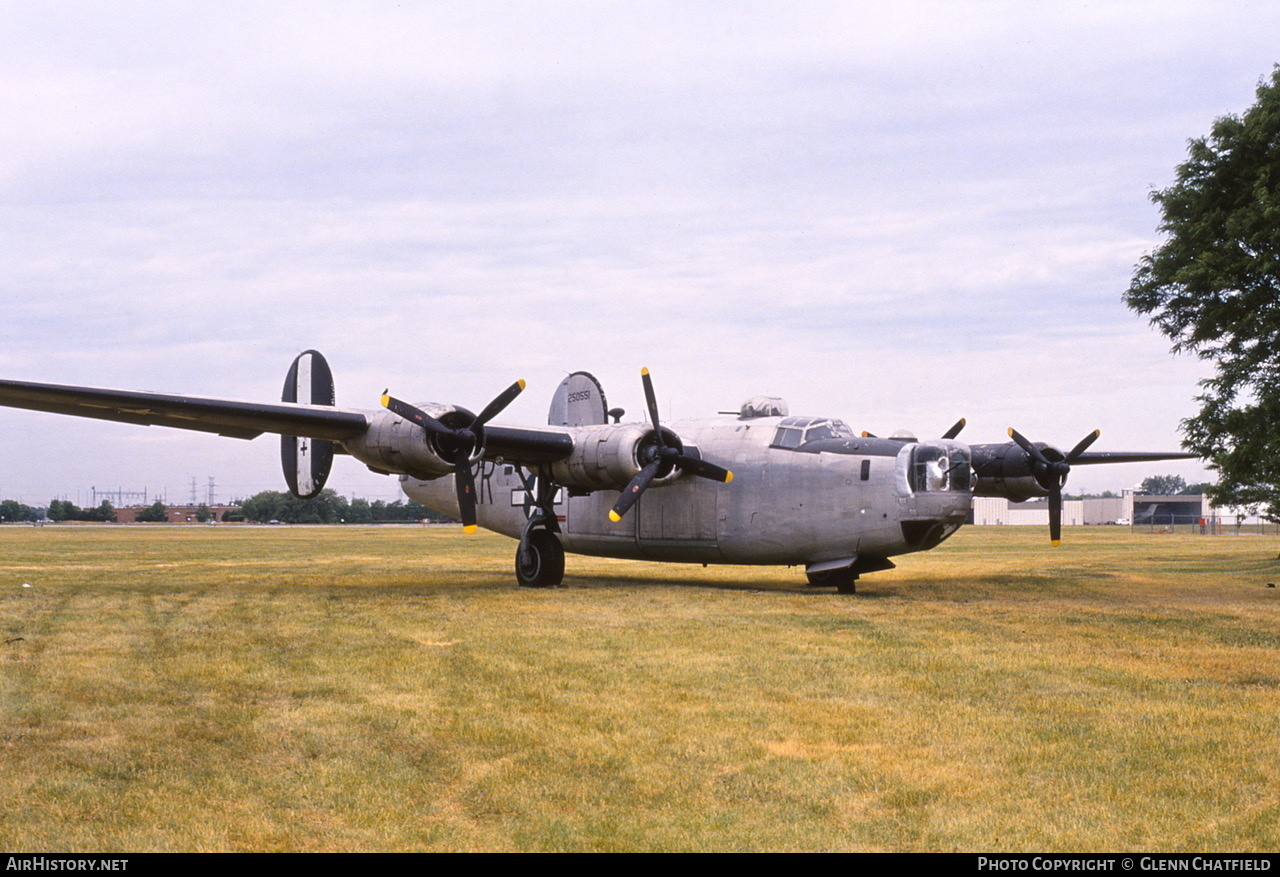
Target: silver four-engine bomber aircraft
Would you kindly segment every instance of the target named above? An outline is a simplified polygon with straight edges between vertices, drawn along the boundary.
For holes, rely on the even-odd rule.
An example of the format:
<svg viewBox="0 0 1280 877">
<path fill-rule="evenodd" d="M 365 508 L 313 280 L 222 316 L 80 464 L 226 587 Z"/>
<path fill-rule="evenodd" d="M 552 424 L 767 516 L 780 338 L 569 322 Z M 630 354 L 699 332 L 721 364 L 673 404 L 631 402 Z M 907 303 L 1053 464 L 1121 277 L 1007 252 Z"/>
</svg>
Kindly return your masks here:
<svg viewBox="0 0 1280 877">
<path fill-rule="evenodd" d="M 804 566 L 810 583 L 852 593 L 860 574 L 894 568 L 890 557 L 934 548 L 964 524 L 974 496 L 1049 497 L 1051 541 L 1060 540 L 1062 488 L 1072 465 L 1188 458 L 1184 453 L 1089 453 L 1098 432 L 1089 434 L 1068 453 L 1010 431 L 1008 443 L 967 445 L 957 440 L 963 419 L 937 440 L 857 435 L 840 419 L 790 416 L 781 400 L 761 396 L 746 402 L 735 416 L 661 424 L 649 371 L 641 370 L 649 421 L 622 424 L 620 410 L 609 410 L 599 381 L 585 371 L 569 375 L 554 393 L 547 427 L 514 427 L 491 422 L 525 387 L 519 380 L 476 414 L 455 404 L 425 403 L 415 406 L 384 394 L 380 410 L 336 408 L 332 372 L 318 351 L 299 353 L 288 371 L 281 403 L 260 404 L 195 397 L 0 380 L 0 405 L 133 423 L 174 427 L 249 439 L 267 432 L 280 434 L 284 476 L 293 494 L 310 499 L 323 489 L 335 454 L 349 454 L 376 472 L 398 476 L 405 494 L 424 505 L 459 518 L 469 533 L 479 525 L 519 540 L 514 569 L 522 587 L 555 586 L 564 577 L 564 552 L 654 561 Z"/>
</svg>

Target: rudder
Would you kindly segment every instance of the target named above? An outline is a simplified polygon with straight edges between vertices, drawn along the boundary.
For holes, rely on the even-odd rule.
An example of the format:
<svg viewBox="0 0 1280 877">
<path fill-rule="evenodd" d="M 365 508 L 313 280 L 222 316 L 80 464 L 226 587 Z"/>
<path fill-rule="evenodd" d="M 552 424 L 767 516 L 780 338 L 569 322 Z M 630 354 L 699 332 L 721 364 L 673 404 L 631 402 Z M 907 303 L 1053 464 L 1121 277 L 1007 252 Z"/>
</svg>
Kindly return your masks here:
<svg viewBox="0 0 1280 877">
<path fill-rule="evenodd" d="M 323 488 L 331 469 L 334 453 L 333 442 L 302 436 L 281 435 L 281 458 L 283 472 L 290 491 L 300 499 L 309 499 L 319 494 Z M 284 384 L 282 395 L 282 402 L 333 406 L 336 398 L 332 373 L 326 360 L 317 350 L 309 349 L 298 355 L 289 368 Z"/>
<path fill-rule="evenodd" d="M 603 389 L 597 379 L 588 372 L 580 371 L 571 374 L 564 379 L 555 392 L 548 412 L 548 424 L 554 426 L 582 426 L 608 423 L 608 408 Z"/>
</svg>

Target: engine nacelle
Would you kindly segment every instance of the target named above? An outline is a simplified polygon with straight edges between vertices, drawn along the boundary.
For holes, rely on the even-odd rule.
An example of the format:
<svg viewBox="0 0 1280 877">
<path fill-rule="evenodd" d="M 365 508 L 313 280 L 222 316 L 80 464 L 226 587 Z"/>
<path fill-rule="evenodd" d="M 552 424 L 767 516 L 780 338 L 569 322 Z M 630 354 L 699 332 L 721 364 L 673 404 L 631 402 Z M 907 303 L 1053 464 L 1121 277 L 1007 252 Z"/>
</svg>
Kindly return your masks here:
<svg viewBox="0 0 1280 877">
<path fill-rule="evenodd" d="M 654 429 L 641 423 L 600 425 L 580 428 L 576 435 L 574 450 L 567 458 L 549 464 L 550 475 L 558 483 L 570 488 L 588 491 L 602 489 L 623 490 L 643 467 L 642 452 L 645 445 L 654 441 Z M 684 474 L 678 469 L 661 473 L 651 486 L 661 486 L 672 482 Z M 667 446 L 680 448 L 684 445 L 672 431 L 663 429 L 663 438 Z M 696 449 L 685 448 L 685 452 L 696 454 Z"/>
<path fill-rule="evenodd" d="M 1003 497 L 1016 502 L 1049 495 L 1051 485 L 1046 485 L 1037 479 L 1030 456 L 1014 442 L 997 444 L 971 444 L 972 463 L 976 478 L 974 494 L 978 496 Z M 1064 456 L 1060 450 L 1046 444 L 1037 442 L 1036 446 L 1046 458 L 1052 461 L 1062 460 Z"/>
<path fill-rule="evenodd" d="M 636 456 L 639 445 L 651 430 L 642 424 L 615 424 L 581 428 L 575 438 L 575 447 L 571 455 L 550 465 L 551 477 L 557 482 L 568 487 L 585 490 L 608 489 L 623 489 L 642 468 Z"/>
<path fill-rule="evenodd" d="M 371 423 L 366 433 L 343 444 L 349 453 L 375 470 L 395 474 L 406 474 L 422 480 L 432 480 L 452 473 L 455 468 L 453 461 L 446 458 L 428 433 L 421 426 L 406 420 L 386 409 L 370 413 Z M 418 406 L 422 411 L 439 420 L 447 420 L 452 412 L 460 410 L 456 407 L 434 403 L 426 403 Z"/>
</svg>

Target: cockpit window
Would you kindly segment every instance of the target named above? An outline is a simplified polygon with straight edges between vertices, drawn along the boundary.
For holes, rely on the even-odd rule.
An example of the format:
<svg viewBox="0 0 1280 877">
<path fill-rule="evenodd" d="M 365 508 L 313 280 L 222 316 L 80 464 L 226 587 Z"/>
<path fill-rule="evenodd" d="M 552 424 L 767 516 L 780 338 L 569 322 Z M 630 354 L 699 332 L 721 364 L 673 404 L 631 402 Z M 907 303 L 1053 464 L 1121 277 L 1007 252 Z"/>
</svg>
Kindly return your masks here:
<svg viewBox="0 0 1280 877">
<path fill-rule="evenodd" d="M 802 429 L 791 427 L 784 427 L 780 426 L 777 430 L 772 446 L 777 448 L 790 449 L 798 447 L 803 442 L 804 432 Z"/>
<path fill-rule="evenodd" d="M 780 421 L 772 444 L 774 448 L 792 449 L 806 443 L 823 439 L 834 439 L 853 438 L 855 433 L 842 421 L 836 419 L 805 417 L 788 417 Z"/>
</svg>

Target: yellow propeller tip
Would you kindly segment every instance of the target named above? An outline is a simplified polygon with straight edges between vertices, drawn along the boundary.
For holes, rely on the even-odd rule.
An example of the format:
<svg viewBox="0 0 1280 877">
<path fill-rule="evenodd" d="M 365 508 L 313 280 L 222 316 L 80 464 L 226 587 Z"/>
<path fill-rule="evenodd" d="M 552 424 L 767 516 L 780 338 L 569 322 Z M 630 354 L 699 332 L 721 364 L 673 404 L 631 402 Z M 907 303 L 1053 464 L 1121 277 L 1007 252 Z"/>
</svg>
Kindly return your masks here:
<svg viewBox="0 0 1280 877">
<path fill-rule="evenodd" d="M 1007 433 L 1011 438 L 1013 435 L 1014 431 L 1015 430 L 1011 427 L 1007 429 Z"/>
<path fill-rule="evenodd" d="M 1051 540 L 1051 545 L 1054 547 L 1059 547 L 1061 543 L 1060 544 L 1060 540 Z"/>
<path fill-rule="evenodd" d="M 469 534 L 474 534 L 477 530 L 477 525 L 463 525 L 464 533 Z"/>
<path fill-rule="evenodd" d="M 734 477 L 732 472 L 726 472 L 725 483 L 729 483 L 733 481 L 733 477 Z"/>
<path fill-rule="evenodd" d="M 646 367 L 642 367 L 641 371 L 641 375 L 643 376 L 645 375 L 649 375 L 649 371 Z"/>
<path fill-rule="evenodd" d="M 621 516 L 611 509 L 609 512 L 609 518 L 612 522 L 616 523 L 621 521 Z"/>
<path fill-rule="evenodd" d="M 390 396 L 387 394 L 383 394 L 380 398 L 380 404 L 384 407 L 389 407 Z"/>
<path fill-rule="evenodd" d="M 526 387 L 526 380 L 521 379 L 516 382 L 522 392 Z"/>
</svg>

